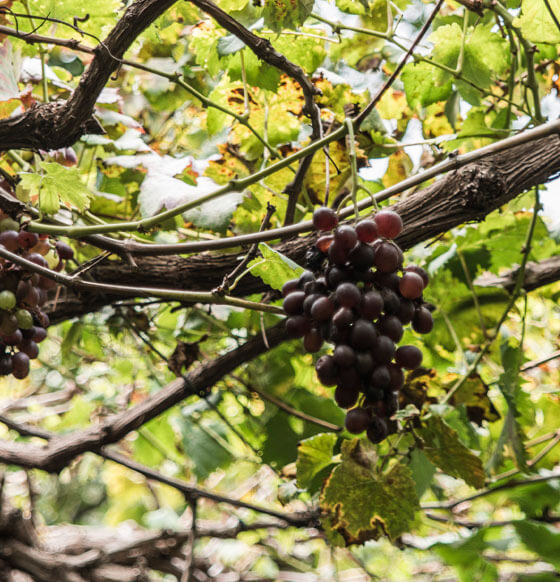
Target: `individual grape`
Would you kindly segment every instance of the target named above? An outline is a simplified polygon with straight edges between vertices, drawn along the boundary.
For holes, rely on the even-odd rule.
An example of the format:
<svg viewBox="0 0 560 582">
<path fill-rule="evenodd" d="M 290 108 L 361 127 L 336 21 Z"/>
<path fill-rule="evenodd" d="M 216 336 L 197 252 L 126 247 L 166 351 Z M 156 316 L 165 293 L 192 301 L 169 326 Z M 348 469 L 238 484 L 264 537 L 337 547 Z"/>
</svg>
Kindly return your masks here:
<svg viewBox="0 0 560 582">
<path fill-rule="evenodd" d="M 345 264 L 349 257 L 349 250 L 343 247 L 335 241 L 329 246 L 328 255 L 329 261 L 333 264 L 341 266 Z"/>
<path fill-rule="evenodd" d="M 355 366 L 358 373 L 363 377 L 368 376 L 372 371 L 374 367 L 374 360 L 370 352 L 357 352 Z"/>
<path fill-rule="evenodd" d="M 337 310 L 333 316 L 332 322 L 335 327 L 339 329 L 348 328 L 354 321 L 354 315 L 351 309 L 346 307 L 342 307 Z"/>
<path fill-rule="evenodd" d="M 420 306 L 415 310 L 414 315 L 412 321 L 412 328 L 418 333 L 422 334 L 426 334 L 430 332 L 433 328 L 433 319 L 432 315 L 428 309 L 424 306 Z"/>
<path fill-rule="evenodd" d="M 424 288 L 424 283 L 420 275 L 411 271 L 409 272 L 405 272 L 399 283 L 399 290 L 402 296 L 408 299 L 415 299 L 420 297 Z"/>
<path fill-rule="evenodd" d="M 338 218 L 335 212 L 331 209 L 327 207 L 319 207 L 314 211 L 312 219 L 313 225 L 316 229 L 322 231 L 326 231 L 331 230 L 337 226 L 338 222 Z"/>
<path fill-rule="evenodd" d="M 364 351 L 372 347 L 376 344 L 377 336 L 377 332 L 373 324 L 364 319 L 359 319 L 353 326 L 351 334 L 351 340 L 352 346 L 359 350 L 363 350 Z"/>
<path fill-rule="evenodd" d="M 338 386 L 350 388 L 354 388 L 359 391 L 360 391 L 362 387 L 362 382 L 360 377 L 356 369 L 352 367 L 339 370 L 338 375 Z"/>
<path fill-rule="evenodd" d="M 358 238 L 356 231 L 352 226 L 347 225 L 343 225 L 338 227 L 334 234 L 334 239 L 337 245 L 343 249 L 350 250 L 357 244 Z"/>
<path fill-rule="evenodd" d="M 3 334 L 2 339 L 3 343 L 10 346 L 16 346 L 20 344 L 23 340 L 23 335 L 20 329 L 16 329 L 13 333 L 9 334 Z"/>
<path fill-rule="evenodd" d="M 315 245 L 319 251 L 324 254 L 328 254 L 327 253 L 334 239 L 334 235 L 325 235 L 318 238 Z"/>
<path fill-rule="evenodd" d="M 412 264 L 413 265 L 409 265 L 404 269 L 406 273 L 407 272 L 412 272 L 418 274 L 422 279 L 424 284 L 424 288 L 428 286 L 429 282 L 429 276 L 427 272 L 422 268 L 416 265 Z"/>
<path fill-rule="evenodd" d="M 331 318 L 334 312 L 335 307 L 333 302 L 327 297 L 321 297 L 312 304 L 311 310 L 311 314 L 312 318 L 316 321 L 323 321 L 327 320 Z"/>
<path fill-rule="evenodd" d="M 21 279 L 17 284 L 16 295 L 16 301 L 18 302 L 23 301 L 31 289 L 31 285 L 29 281 Z"/>
<path fill-rule="evenodd" d="M 31 339 L 37 343 L 41 342 L 46 338 L 47 334 L 46 330 L 42 327 L 36 326 L 34 326 L 34 333 Z"/>
<path fill-rule="evenodd" d="M 13 292 L 8 290 L 0 291 L 0 309 L 9 310 L 13 309 L 16 304 L 16 296 Z"/>
<path fill-rule="evenodd" d="M 351 308 L 356 306 L 359 304 L 362 297 L 361 293 L 357 286 L 352 283 L 346 282 L 339 285 L 336 290 L 335 295 L 336 300 L 340 306 Z"/>
<path fill-rule="evenodd" d="M 19 345 L 19 349 L 27 355 L 31 359 L 37 358 L 39 352 L 39 348 L 35 341 L 29 340 L 31 341 L 22 341 Z"/>
<path fill-rule="evenodd" d="M 0 317 L 0 334 L 9 335 L 13 333 L 18 329 L 18 325 L 17 318 L 12 314 L 8 312 L 3 312 Z"/>
<path fill-rule="evenodd" d="M 67 260 L 71 260 L 74 256 L 74 252 L 72 248 L 67 244 L 61 241 L 57 241 L 55 245 L 56 252 L 61 259 Z"/>
<path fill-rule="evenodd" d="M 303 305 L 305 298 L 305 293 L 302 291 L 296 291 L 289 293 L 285 298 L 283 302 L 283 308 L 285 312 L 289 315 L 299 315 L 303 313 Z"/>
<path fill-rule="evenodd" d="M 402 324 L 405 325 L 411 322 L 414 315 L 415 310 L 415 306 L 413 302 L 407 299 L 403 298 L 400 301 L 400 305 L 396 315 L 399 319 Z"/>
<path fill-rule="evenodd" d="M 322 355 L 317 361 L 315 365 L 315 369 L 320 382 L 326 386 L 333 386 L 337 384 L 338 371 L 332 356 L 328 355 Z"/>
<path fill-rule="evenodd" d="M 346 327 L 340 328 L 334 326 L 330 326 L 328 341 L 336 345 L 339 344 L 346 344 L 350 343 L 350 334 L 351 328 Z"/>
<path fill-rule="evenodd" d="M 376 290 L 366 292 L 362 297 L 360 305 L 360 313 L 363 318 L 372 320 L 378 317 L 383 310 L 384 302 L 381 295 Z"/>
<path fill-rule="evenodd" d="M 375 254 L 371 246 L 367 244 L 359 242 L 350 252 L 348 256 L 348 260 L 355 268 L 360 269 L 368 269 L 374 264 Z"/>
<path fill-rule="evenodd" d="M 395 345 L 389 337 L 385 335 L 382 335 L 378 337 L 375 347 L 373 351 L 373 355 L 375 360 L 378 364 L 388 364 L 392 359 L 395 353 Z"/>
<path fill-rule="evenodd" d="M 33 287 L 30 287 L 28 295 L 24 298 L 23 302 L 30 307 L 35 307 L 37 306 L 39 302 L 40 296 L 39 290 L 35 287 L 31 286 Z"/>
<path fill-rule="evenodd" d="M 37 253 L 30 253 L 24 257 L 30 261 L 39 266 L 41 266 L 47 268 L 48 264 L 45 258 L 41 255 Z"/>
<path fill-rule="evenodd" d="M 35 319 L 41 327 L 45 328 L 49 327 L 50 323 L 50 321 L 48 315 L 43 311 L 39 309 L 35 312 L 34 313 L 35 317 L 34 322 L 35 324 Z"/>
<path fill-rule="evenodd" d="M 390 315 L 398 313 L 400 306 L 400 300 L 396 293 L 384 287 L 381 291 L 381 296 L 383 300 L 383 310 L 386 314 Z"/>
<path fill-rule="evenodd" d="M 347 412 L 345 420 L 345 426 L 348 432 L 355 434 L 359 434 L 367 429 L 372 419 L 371 413 L 368 409 L 361 407 L 351 409 Z"/>
<path fill-rule="evenodd" d="M 421 365 L 423 357 L 421 350 L 417 347 L 412 345 L 405 345 L 400 347 L 396 350 L 395 359 L 396 364 L 409 370 L 413 370 L 417 368 Z"/>
<path fill-rule="evenodd" d="M 384 287 L 389 289 L 398 293 L 399 287 L 400 278 L 396 272 L 385 273 L 380 271 L 376 271 L 374 278 L 375 284 L 379 287 Z"/>
<path fill-rule="evenodd" d="M 388 429 L 387 424 L 385 420 L 377 416 L 372 418 L 372 420 L 368 428 L 366 433 L 369 440 L 374 444 L 378 443 L 382 441 L 387 437 L 388 433 Z"/>
<path fill-rule="evenodd" d="M 15 314 L 18 324 L 19 328 L 27 330 L 33 328 L 33 318 L 31 313 L 26 309 L 18 309 Z"/>
<path fill-rule="evenodd" d="M 299 279 L 293 279 L 288 281 L 283 285 L 282 290 L 282 295 L 285 297 L 299 288 Z"/>
<path fill-rule="evenodd" d="M 398 269 L 400 262 L 400 256 L 396 246 L 389 242 L 385 241 L 378 246 L 374 255 L 374 259 L 373 263 L 381 272 L 386 273 L 394 272 Z"/>
<path fill-rule="evenodd" d="M 387 364 L 388 369 L 391 377 L 391 388 L 394 390 L 400 390 L 404 385 L 404 374 L 401 367 L 396 364 L 391 362 L 391 363 Z"/>
<path fill-rule="evenodd" d="M 286 331 L 289 337 L 294 338 L 300 338 L 304 336 L 311 328 L 310 323 L 308 319 L 301 315 L 296 315 L 287 318 L 285 326 Z"/>
<path fill-rule="evenodd" d="M 15 252 L 19 249 L 18 234 L 15 230 L 6 230 L 0 233 L 0 244 L 4 246 L 7 250 L 11 252 Z"/>
<path fill-rule="evenodd" d="M 366 389 L 365 392 L 368 402 L 374 403 L 383 400 L 384 396 L 384 390 L 376 386 L 369 384 Z"/>
<path fill-rule="evenodd" d="M 380 333 L 386 335 L 393 341 L 397 343 L 402 339 L 403 333 L 403 327 L 400 321 L 397 316 L 393 315 L 385 315 L 379 319 L 377 323 L 377 327 Z"/>
<path fill-rule="evenodd" d="M 378 236 L 378 231 L 376 223 L 370 219 L 366 219 L 359 221 L 355 228 L 357 234 L 358 240 L 364 243 L 369 243 L 374 241 Z"/>
<path fill-rule="evenodd" d="M 16 232 L 19 231 L 20 225 L 17 221 L 9 217 L 6 217 L 0 221 L 0 232 L 3 232 L 11 230 Z"/>
<path fill-rule="evenodd" d="M 323 339 L 320 333 L 317 329 L 312 329 L 304 336 L 303 343 L 305 350 L 309 353 L 314 353 L 318 351 L 322 347 L 323 343 Z"/>
<path fill-rule="evenodd" d="M 311 309 L 315 301 L 322 297 L 323 296 L 318 293 L 314 293 L 314 294 L 309 295 L 304 299 L 303 304 L 303 312 L 306 316 L 311 317 Z"/>
<path fill-rule="evenodd" d="M 402 218 L 395 212 L 390 210 L 380 210 L 374 217 L 375 224 L 376 224 L 379 236 L 391 239 L 395 238 L 401 233 L 403 226 Z"/>
<path fill-rule="evenodd" d="M 332 266 L 327 273 L 327 283 L 330 289 L 336 289 L 339 284 L 350 279 L 349 275 L 348 270 L 343 267 L 337 266 Z"/>
<path fill-rule="evenodd" d="M 22 379 L 26 377 L 29 373 L 30 363 L 30 359 L 28 355 L 23 352 L 16 352 L 12 357 L 12 373 L 14 377 L 18 379 Z"/>
<path fill-rule="evenodd" d="M 5 353 L 0 356 L 0 376 L 4 376 L 8 375 L 12 373 L 12 355 Z"/>
<path fill-rule="evenodd" d="M 391 376 L 388 367 L 385 365 L 380 365 L 375 367 L 371 375 L 371 384 L 376 387 L 380 389 L 384 390 L 388 389 L 391 385 Z"/>
<path fill-rule="evenodd" d="M 305 284 L 311 281 L 315 281 L 315 277 L 313 273 L 310 271 L 305 270 L 300 276 L 298 280 L 298 287 L 303 290 Z"/>
<path fill-rule="evenodd" d="M 314 281 L 310 281 L 306 283 L 303 287 L 303 289 L 306 295 L 315 294 L 327 294 L 328 290 L 323 280 L 319 281 L 318 279 Z"/>
<path fill-rule="evenodd" d="M 334 393 L 334 398 L 338 406 L 345 409 L 350 408 L 355 405 L 358 400 L 359 396 L 359 390 L 355 387 L 347 387 L 337 386 Z"/>
<path fill-rule="evenodd" d="M 18 234 L 18 243 L 21 249 L 30 249 L 38 243 L 39 239 L 37 233 L 29 232 L 25 230 L 21 230 Z"/>
<path fill-rule="evenodd" d="M 353 365 L 356 359 L 356 353 L 351 347 L 347 345 L 342 344 L 336 346 L 333 353 L 333 359 L 336 365 L 342 368 L 348 367 Z"/>
</svg>

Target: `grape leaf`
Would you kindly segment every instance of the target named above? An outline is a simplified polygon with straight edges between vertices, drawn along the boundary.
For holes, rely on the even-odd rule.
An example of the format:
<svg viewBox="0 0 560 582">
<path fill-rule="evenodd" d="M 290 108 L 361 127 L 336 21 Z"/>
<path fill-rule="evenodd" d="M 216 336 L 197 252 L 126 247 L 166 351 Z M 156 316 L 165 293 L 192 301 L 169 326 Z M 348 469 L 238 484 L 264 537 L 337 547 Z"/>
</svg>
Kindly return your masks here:
<svg viewBox="0 0 560 582">
<path fill-rule="evenodd" d="M 301 441 L 298 447 L 298 457 L 296 462 L 297 478 L 297 483 L 298 487 L 305 488 L 309 487 L 314 476 L 331 463 L 332 459 L 333 449 L 337 438 L 335 434 L 329 433 L 322 433 Z"/>
<path fill-rule="evenodd" d="M 59 210 L 61 204 L 83 211 L 89 207 L 92 194 L 81 179 L 77 168 L 67 168 L 57 163 L 47 162 L 40 162 L 40 167 L 44 171 L 43 175 L 28 173 L 21 173 L 21 188 L 32 193 L 39 192 L 39 206 L 42 213 L 53 214 Z"/>
<path fill-rule="evenodd" d="M 304 269 L 287 257 L 273 249 L 264 243 L 259 243 L 259 249 L 263 257 L 254 259 L 247 265 L 253 275 L 259 277 L 268 285 L 274 289 L 280 290 L 285 282 L 298 277 L 302 273 Z"/>
<path fill-rule="evenodd" d="M 484 484 L 485 476 L 481 460 L 471 452 L 460 442 L 456 431 L 446 424 L 441 417 L 434 414 L 423 422 L 423 426 L 418 432 L 425 442 L 423 451 L 431 462 L 448 474 L 463 479 L 467 484 L 480 489 Z"/>
<path fill-rule="evenodd" d="M 9 40 L 5 40 L 0 46 L 0 101 L 5 101 L 19 97 L 19 93 L 18 80 L 20 72 L 20 66 L 21 58 L 18 52 L 13 52 L 11 44 Z"/>
<path fill-rule="evenodd" d="M 522 9 L 521 16 L 514 21 L 514 25 L 519 26 L 526 39 L 535 43 L 539 43 L 556 44 L 560 42 L 560 31 L 550 13 L 544 0 L 524 0 L 522 3 Z M 560 0 L 549 0 L 549 6 L 553 13 L 559 18 L 560 16 Z"/>
<path fill-rule="evenodd" d="M 420 106 L 423 107 L 438 101 L 444 100 L 450 95 L 452 88 L 452 83 L 450 79 L 445 80 L 445 74 L 442 70 L 424 62 L 407 64 L 403 70 L 402 77 L 408 104 L 412 107 Z"/>
<path fill-rule="evenodd" d="M 555 533 L 545 525 L 539 524 L 526 520 L 522 520 L 514 523 L 515 530 L 525 545 L 531 550 L 548 562 L 560 569 L 560 533 Z"/>
<path fill-rule="evenodd" d="M 284 29 L 296 29 L 303 24 L 303 23 L 311 13 L 314 5 L 314 0 L 266 0 L 263 14 L 265 25 L 278 33 Z"/>
<path fill-rule="evenodd" d="M 322 521 L 329 537 L 335 543 L 341 544 L 341 536 L 347 546 L 386 536 L 392 540 L 408 530 L 418 504 L 414 482 L 410 469 L 399 463 L 392 466 L 386 473 L 380 474 L 374 471 L 374 448 L 368 442 L 358 439 L 343 442 L 342 449 L 342 463 L 333 470 L 326 483 L 321 495 L 320 503 L 324 516 Z"/>
</svg>

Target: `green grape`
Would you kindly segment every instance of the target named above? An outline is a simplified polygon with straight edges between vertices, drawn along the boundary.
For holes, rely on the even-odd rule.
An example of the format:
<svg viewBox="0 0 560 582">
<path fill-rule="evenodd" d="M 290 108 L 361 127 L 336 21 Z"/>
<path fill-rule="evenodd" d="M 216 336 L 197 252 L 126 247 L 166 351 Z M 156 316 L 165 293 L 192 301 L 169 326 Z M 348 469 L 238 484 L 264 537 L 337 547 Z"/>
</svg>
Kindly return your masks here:
<svg viewBox="0 0 560 582">
<path fill-rule="evenodd" d="M 13 309 L 16 305 L 16 297 L 14 293 L 8 290 L 3 290 L 5 291 L 0 292 L 0 308 L 6 310 Z"/>
<path fill-rule="evenodd" d="M 33 326 L 33 319 L 32 315 L 28 310 L 24 309 L 18 309 L 15 314 L 20 329 L 31 329 Z"/>
</svg>

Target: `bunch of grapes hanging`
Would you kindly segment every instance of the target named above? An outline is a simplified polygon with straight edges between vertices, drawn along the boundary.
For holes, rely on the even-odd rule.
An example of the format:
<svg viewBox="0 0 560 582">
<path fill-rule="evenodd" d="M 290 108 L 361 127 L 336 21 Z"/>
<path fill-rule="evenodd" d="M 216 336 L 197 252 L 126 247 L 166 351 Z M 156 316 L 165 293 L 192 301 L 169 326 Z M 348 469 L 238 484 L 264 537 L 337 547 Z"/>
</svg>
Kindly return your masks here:
<svg viewBox="0 0 560 582">
<path fill-rule="evenodd" d="M 398 392 L 404 383 L 404 371 L 417 369 L 422 361 L 422 353 L 418 347 L 411 345 L 396 346 L 403 336 L 403 326 L 411 323 L 414 330 L 423 335 L 433 328 L 432 314 L 423 300 L 423 292 L 428 283 L 428 274 L 421 268 L 413 264 L 403 268 L 403 253 L 393 239 L 399 235 L 403 225 L 399 214 L 389 210 L 381 210 L 371 219 L 363 219 L 354 226 L 338 224 L 338 217 L 332 209 L 321 207 L 314 212 L 313 225 L 324 234 L 316 241 L 316 248 L 323 258 L 316 273 L 307 270 L 297 279 L 288 281 L 283 288 L 286 329 L 290 337 L 301 338 L 307 352 L 316 353 L 326 341 L 334 344 L 333 352 L 318 359 L 315 366 L 319 380 L 326 386 L 335 387 L 334 398 L 341 408 L 348 409 L 344 426 L 354 435 L 366 431 L 371 442 L 378 443 L 395 430 L 395 425 L 390 419 L 398 409 Z"/>
</svg>

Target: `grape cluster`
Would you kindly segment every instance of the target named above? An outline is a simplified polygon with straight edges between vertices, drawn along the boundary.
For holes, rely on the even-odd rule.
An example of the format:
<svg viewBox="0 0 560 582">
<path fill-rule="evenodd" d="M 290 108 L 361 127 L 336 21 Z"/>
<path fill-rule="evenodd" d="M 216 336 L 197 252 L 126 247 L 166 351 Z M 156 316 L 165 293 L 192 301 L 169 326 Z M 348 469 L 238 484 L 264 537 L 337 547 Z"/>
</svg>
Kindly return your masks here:
<svg viewBox="0 0 560 582">
<path fill-rule="evenodd" d="M 428 274 L 421 268 L 413 264 L 403 268 L 402 250 L 392 241 L 402 230 L 402 220 L 398 214 L 389 210 L 381 210 L 371 219 L 363 219 L 354 226 L 338 224 L 338 218 L 333 210 L 323 207 L 314 211 L 313 225 L 324 234 L 316 241 L 316 249 L 323 258 L 316 272 L 306 271 L 297 279 L 289 281 L 283 287 L 283 308 L 287 315 L 286 330 L 292 338 L 302 338 L 305 351 L 313 353 L 319 351 L 325 341 L 335 345 L 332 354 L 319 357 L 315 366 L 320 383 L 335 388 L 334 399 L 340 407 L 348 410 L 345 421 L 346 429 L 355 435 L 365 431 L 372 442 L 379 443 L 397 427 L 390 419 L 398 409 L 398 391 L 404 384 L 404 371 L 417 369 L 422 361 L 422 353 L 418 347 L 411 345 L 397 346 L 403 335 L 403 325 L 411 324 L 417 333 L 428 333 L 433 327 L 432 315 L 423 299 L 423 292 L 428 283 Z"/>
<path fill-rule="evenodd" d="M 55 281 L 29 271 L 0 256 L 0 376 L 12 375 L 18 379 L 23 379 L 29 374 L 30 360 L 36 358 L 39 352 L 38 344 L 46 338 L 49 321 L 48 315 L 41 309 L 47 299 L 47 292 L 55 286 Z M 59 241 L 52 247 L 47 237 L 40 236 L 21 228 L 19 222 L 0 213 L 0 244 L 7 250 L 20 255 L 33 263 L 45 267 L 49 266 L 48 258 L 53 262 L 59 260 L 54 270 L 60 270 L 64 265 L 64 261 L 73 258 L 73 250 L 66 244 Z"/>
</svg>

